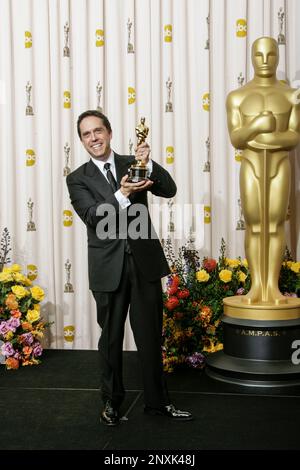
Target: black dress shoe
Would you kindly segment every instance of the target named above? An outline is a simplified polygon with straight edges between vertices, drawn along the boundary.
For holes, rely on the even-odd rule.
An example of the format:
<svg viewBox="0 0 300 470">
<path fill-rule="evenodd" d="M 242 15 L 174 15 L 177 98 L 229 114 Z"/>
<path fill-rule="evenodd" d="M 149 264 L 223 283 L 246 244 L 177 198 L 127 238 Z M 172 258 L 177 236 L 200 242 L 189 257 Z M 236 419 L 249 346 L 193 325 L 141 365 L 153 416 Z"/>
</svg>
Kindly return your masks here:
<svg viewBox="0 0 300 470">
<path fill-rule="evenodd" d="M 104 408 L 100 416 L 100 421 L 104 424 L 108 426 L 114 426 L 118 425 L 120 420 L 119 417 L 119 413 L 118 409 L 115 408 L 110 400 L 107 400 L 105 404 Z"/>
<path fill-rule="evenodd" d="M 150 415 L 154 416 L 157 415 L 161 415 L 166 416 L 174 420 L 183 421 L 189 421 L 193 419 L 193 417 L 191 413 L 190 412 L 177 409 L 175 407 L 172 403 L 161 408 L 154 408 L 146 406 L 144 409 L 144 413 Z"/>
</svg>

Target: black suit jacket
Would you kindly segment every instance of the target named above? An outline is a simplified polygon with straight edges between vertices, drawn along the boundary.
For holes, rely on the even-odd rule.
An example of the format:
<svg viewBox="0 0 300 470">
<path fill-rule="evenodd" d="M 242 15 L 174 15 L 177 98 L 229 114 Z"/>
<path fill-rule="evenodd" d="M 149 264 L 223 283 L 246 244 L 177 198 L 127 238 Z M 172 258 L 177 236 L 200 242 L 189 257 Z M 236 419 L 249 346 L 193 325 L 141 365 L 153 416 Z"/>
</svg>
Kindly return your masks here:
<svg viewBox="0 0 300 470">
<path fill-rule="evenodd" d="M 146 210 L 148 225 L 148 232 L 153 234 L 151 238 L 141 238 L 133 239 L 128 236 L 128 242 L 137 265 L 143 276 L 149 281 L 155 281 L 169 274 L 169 268 L 160 243 L 152 225 L 148 209 L 147 191 L 140 192 L 130 196 L 131 205 L 126 209 L 120 209 L 119 204 L 114 195 L 110 185 L 97 166 L 90 160 L 67 176 L 67 181 L 71 202 L 75 210 L 87 227 L 88 248 L 89 284 L 91 290 L 96 291 L 108 292 L 116 290 L 119 284 L 122 272 L 125 244 L 124 233 L 120 236 L 117 223 L 116 238 L 99 239 L 96 232 L 98 223 L 104 219 L 95 212 L 104 204 L 112 204 L 118 216 L 122 211 L 134 210 L 135 204 L 141 204 Z M 173 197 L 176 193 L 176 184 L 166 170 L 153 161 L 153 170 L 149 178 L 155 182 L 149 190 L 155 195 L 168 198 Z M 130 166 L 134 161 L 134 156 L 122 156 L 115 154 L 115 161 L 118 186 L 122 177 L 127 174 Z M 128 220 L 127 228 L 135 217 L 130 216 Z"/>
</svg>

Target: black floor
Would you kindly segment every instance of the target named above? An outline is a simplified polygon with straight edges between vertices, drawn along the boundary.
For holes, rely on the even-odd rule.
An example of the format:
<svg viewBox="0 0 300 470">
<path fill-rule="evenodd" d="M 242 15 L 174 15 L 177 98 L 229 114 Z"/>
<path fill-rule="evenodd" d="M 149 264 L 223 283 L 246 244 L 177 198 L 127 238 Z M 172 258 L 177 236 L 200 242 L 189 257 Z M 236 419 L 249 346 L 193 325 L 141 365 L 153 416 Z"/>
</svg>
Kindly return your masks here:
<svg viewBox="0 0 300 470">
<path fill-rule="evenodd" d="M 145 450 L 222 450 L 300 450 L 299 428 L 300 416 L 300 387 L 268 388 L 258 388 L 238 386 L 215 381 L 207 377 L 203 371 L 187 369 L 166 375 L 172 401 L 180 408 L 191 410 L 196 418 L 190 422 L 173 422 L 165 417 L 151 417 L 143 414 L 143 398 L 137 352 L 124 352 L 124 375 L 127 395 L 121 410 L 126 419 L 117 428 L 108 428 L 99 423 L 100 405 L 97 351 L 81 351 L 49 350 L 44 352 L 42 365 L 23 368 L 17 371 L 5 371 L 4 366 L 0 367 L 0 450 L 7 450 Z"/>
</svg>

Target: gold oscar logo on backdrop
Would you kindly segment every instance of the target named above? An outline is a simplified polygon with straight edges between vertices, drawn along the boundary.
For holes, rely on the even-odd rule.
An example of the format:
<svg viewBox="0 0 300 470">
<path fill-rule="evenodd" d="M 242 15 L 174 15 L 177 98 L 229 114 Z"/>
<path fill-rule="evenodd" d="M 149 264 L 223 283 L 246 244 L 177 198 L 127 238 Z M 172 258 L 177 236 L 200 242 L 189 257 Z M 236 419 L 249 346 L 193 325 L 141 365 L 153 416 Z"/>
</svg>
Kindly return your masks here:
<svg viewBox="0 0 300 470">
<path fill-rule="evenodd" d="M 246 37 L 247 33 L 247 20 L 245 19 L 237 19 L 236 24 L 236 36 L 239 37 Z"/>
<path fill-rule="evenodd" d="M 31 166 L 35 165 L 36 159 L 36 155 L 33 149 L 27 149 L 26 152 L 26 166 Z"/>
<path fill-rule="evenodd" d="M 96 47 L 100 47 L 104 46 L 104 31 L 101 29 L 97 29 L 95 33 L 96 38 L 96 42 L 95 40 Z"/>
<path fill-rule="evenodd" d="M 135 103 L 136 99 L 136 95 L 135 90 L 133 87 L 128 87 L 128 104 L 132 104 Z"/>
<path fill-rule="evenodd" d="M 28 264 L 27 267 L 27 277 L 32 281 L 36 279 L 38 275 L 38 271 L 37 266 L 32 264 Z"/>
<path fill-rule="evenodd" d="M 30 31 L 25 31 L 25 48 L 31 48 L 32 46 L 32 35 Z"/>
<path fill-rule="evenodd" d="M 204 206 L 204 223 L 206 224 L 210 224 L 211 222 L 211 207 L 209 206 Z"/>
<path fill-rule="evenodd" d="M 71 210 L 64 210 L 63 213 L 63 224 L 65 227 L 69 227 L 72 226 L 73 222 L 73 214 Z"/>
<path fill-rule="evenodd" d="M 173 164 L 174 162 L 174 147 L 172 146 L 167 146 L 166 149 L 166 163 L 169 164 Z"/>
<path fill-rule="evenodd" d="M 235 149 L 234 154 L 235 152 L 235 159 L 237 162 L 241 162 L 242 160 L 243 154 L 243 150 L 239 149 Z"/>
<path fill-rule="evenodd" d="M 70 91 L 66 90 L 65 92 L 64 90 L 63 97 L 63 107 L 67 109 L 71 108 L 71 95 Z"/>
<path fill-rule="evenodd" d="M 164 41 L 167 42 L 172 42 L 172 25 L 170 24 L 168 24 L 164 26 Z"/>
<path fill-rule="evenodd" d="M 204 94 L 203 93 L 202 100 L 202 106 L 205 111 L 209 111 L 210 109 L 210 93 L 208 92 Z"/>
<path fill-rule="evenodd" d="M 64 340 L 67 342 L 72 343 L 74 341 L 75 337 L 75 326 L 73 325 L 68 325 L 64 327 Z"/>
</svg>

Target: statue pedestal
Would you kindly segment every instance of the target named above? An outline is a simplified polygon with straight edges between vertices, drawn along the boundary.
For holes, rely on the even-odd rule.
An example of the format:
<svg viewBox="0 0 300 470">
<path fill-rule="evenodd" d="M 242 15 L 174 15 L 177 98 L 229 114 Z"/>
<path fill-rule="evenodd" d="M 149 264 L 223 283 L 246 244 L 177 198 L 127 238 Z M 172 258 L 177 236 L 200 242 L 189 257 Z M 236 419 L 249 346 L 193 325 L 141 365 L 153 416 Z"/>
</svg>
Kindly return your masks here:
<svg viewBox="0 0 300 470">
<path fill-rule="evenodd" d="M 300 352 L 297 356 L 296 351 L 300 346 L 293 347 L 293 342 L 300 339 L 300 298 L 287 298 L 287 302 L 276 305 L 261 304 L 251 305 L 243 303 L 242 296 L 224 298 L 224 315 L 222 319 L 224 331 L 224 350 L 210 355 L 207 361 L 206 373 L 214 379 L 247 386 L 266 387 L 276 387 L 300 385 L 300 364 L 293 363 L 292 355 L 300 358 Z"/>
</svg>

